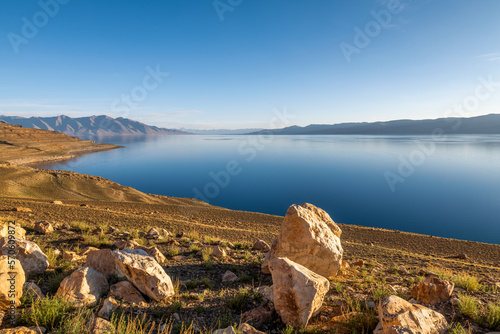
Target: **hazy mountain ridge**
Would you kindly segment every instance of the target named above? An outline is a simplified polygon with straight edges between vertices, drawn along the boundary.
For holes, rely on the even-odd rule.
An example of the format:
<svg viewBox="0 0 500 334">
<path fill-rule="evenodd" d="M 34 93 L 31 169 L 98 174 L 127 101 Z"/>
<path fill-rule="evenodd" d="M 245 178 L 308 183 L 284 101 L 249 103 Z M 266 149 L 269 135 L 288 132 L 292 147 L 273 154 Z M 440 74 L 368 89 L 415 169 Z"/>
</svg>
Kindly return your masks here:
<svg viewBox="0 0 500 334">
<path fill-rule="evenodd" d="M 491 114 L 467 118 L 454 118 L 456 117 L 421 120 L 398 120 L 381 122 L 343 123 L 330 125 L 326 124 L 312 124 L 304 127 L 296 126 L 292 126 L 280 129 L 257 131 L 249 134 L 256 134 L 272 131 L 275 135 L 307 135 L 342 134 L 391 135 L 410 134 L 414 135 L 425 134 L 433 134 L 434 131 L 440 129 L 447 134 L 500 134 L 500 114 Z"/>
<path fill-rule="evenodd" d="M 90 139 L 95 137 L 116 136 L 143 135 L 165 135 L 185 134 L 187 133 L 179 130 L 161 128 L 154 126 L 150 126 L 140 122 L 120 117 L 115 119 L 111 117 L 103 115 L 86 117 L 73 118 L 64 115 L 51 117 L 33 117 L 27 118 L 15 116 L 5 116 L 1 115 L 0 119 L 8 123 L 20 125 L 24 127 L 31 128 L 55 131 L 63 133 L 67 135 L 85 139 Z"/>
<path fill-rule="evenodd" d="M 256 128 L 236 129 L 213 129 L 209 130 L 197 129 L 190 129 L 182 128 L 179 130 L 185 131 L 191 133 L 202 135 L 238 135 L 247 134 L 252 132 L 256 132 L 264 130 L 265 129 L 260 128 Z"/>
</svg>

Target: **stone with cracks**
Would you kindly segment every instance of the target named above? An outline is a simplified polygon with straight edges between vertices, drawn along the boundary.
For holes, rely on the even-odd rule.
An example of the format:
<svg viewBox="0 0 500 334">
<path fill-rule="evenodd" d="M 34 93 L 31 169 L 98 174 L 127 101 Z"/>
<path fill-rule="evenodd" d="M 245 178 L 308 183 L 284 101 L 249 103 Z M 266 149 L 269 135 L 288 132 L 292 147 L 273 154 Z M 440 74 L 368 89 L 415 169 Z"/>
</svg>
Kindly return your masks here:
<svg viewBox="0 0 500 334">
<path fill-rule="evenodd" d="M 275 258 L 269 263 L 273 281 L 273 300 L 275 308 L 284 323 L 296 327 L 301 327 L 306 326 L 311 317 L 319 311 L 322 305 L 324 297 L 329 289 L 329 283 L 327 279 L 317 274 L 303 266 L 292 261 L 286 258 Z"/>
<path fill-rule="evenodd" d="M 135 287 L 144 294 L 156 301 L 164 300 L 175 294 L 171 279 L 165 272 L 155 259 L 142 250 L 137 250 L 125 249 L 121 251 L 113 251 L 115 258 L 115 262 L 118 268 Z"/>
<path fill-rule="evenodd" d="M 64 300 L 75 303 L 76 306 L 83 306 L 90 305 L 98 301 L 108 290 L 109 286 L 105 276 L 90 267 L 82 267 L 76 270 L 62 281 L 55 295 L 56 297 L 61 296 Z"/>
<path fill-rule="evenodd" d="M 399 297 L 392 295 L 382 300 L 379 305 L 379 319 L 381 324 L 379 326 L 379 333 L 389 334 L 404 333 L 433 334 L 442 334 L 446 333 L 448 327 L 448 323 L 443 315 L 437 312 L 418 304 L 413 304 L 406 301 Z"/>
<path fill-rule="evenodd" d="M 454 287 L 454 283 L 449 281 L 443 280 L 437 277 L 431 276 L 425 279 L 424 281 L 420 282 L 411 289 L 411 293 L 412 297 L 416 299 L 420 303 L 430 304 L 434 304 L 444 300 L 449 300 L 453 292 Z"/>
<path fill-rule="evenodd" d="M 265 274 L 269 272 L 269 262 L 274 258 L 281 257 L 285 257 L 305 267 L 322 276 L 327 277 L 335 275 L 341 267 L 343 251 L 340 240 L 341 230 L 333 221 L 325 211 L 310 204 L 307 203 L 303 204 L 290 206 L 282 223 L 280 234 L 276 242 L 273 242 L 271 249 L 267 254 L 262 265 L 262 269 Z"/>
<path fill-rule="evenodd" d="M 23 290 L 23 286 L 25 282 L 25 273 L 19 261 L 13 260 L 6 255 L 0 255 L 0 311 L 4 311 L 8 310 L 12 301 L 16 307 L 21 305 L 20 299 L 22 296 Z"/>
<path fill-rule="evenodd" d="M 10 255 L 16 257 L 20 262 L 26 275 L 35 274 L 40 274 L 45 272 L 49 265 L 48 259 L 36 243 L 26 240 L 18 238 L 10 239 L 10 243 L 8 238 L 6 237 L 0 239 L 0 251 L 2 255 Z M 16 254 L 11 254 L 13 249 Z M 14 244 L 14 249 L 11 248 Z"/>
</svg>

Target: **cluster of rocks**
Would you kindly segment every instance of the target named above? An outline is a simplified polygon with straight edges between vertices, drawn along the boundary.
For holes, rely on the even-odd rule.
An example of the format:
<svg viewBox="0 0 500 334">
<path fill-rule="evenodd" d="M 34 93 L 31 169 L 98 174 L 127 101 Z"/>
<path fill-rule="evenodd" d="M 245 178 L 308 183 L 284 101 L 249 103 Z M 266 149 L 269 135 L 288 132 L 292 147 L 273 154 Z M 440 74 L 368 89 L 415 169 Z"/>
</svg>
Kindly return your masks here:
<svg viewBox="0 0 500 334">
<path fill-rule="evenodd" d="M 307 326 L 311 319 L 320 313 L 325 297 L 330 289 L 330 278 L 337 275 L 340 269 L 348 266 L 343 260 L 343 250 L 340 239 L 342 231 L 326 212 L 310 203 L 290 206 L 283 221 L 278 238 L 269 246 L 265 241 L 259 240 L 253 245 L 253 250 L 268 251 L 261 265 L 262 273 L 271 275 L 272 285 L 262 286 L 257 289 L 269 303 L 246 312 L 241 317 L 242 322 L 237 330 L 244 334 L 261 333 L 247 323 L 267 316 L 274 311 L 279 315 L 284 324 L 299 328 Z M 171 279 L 162 266 L 167 259 L 157 247 L 140 245 L 133 240 L 119 240 L 114 243 L 115 250 L 89 247 L 81 252 L 62 251 L 59 255 L 65 260 L 85 264 L 73 272 L 62 281 L 55 295 L 79 306 L 90 306 L 102 300 L 102 306 L 88 324 L 94 333 L 105 333 L 112 329 L 111 316 L 121 303 L 146 307 L 148 300 L 159 302 L 169 300 L 175 293 Z M 407 301 L 395 295 L 383 299 L 378 306 L 379 324 L 373 333 L 380 334 L 413 333 L 445 333 L 449 326 L 445 317 L 427 306 L 451 299 L 454 288 L 454 283 L 440 279 L 432 274 L 411 289 L 412 300 Z M 0 323 L 3 314 L 13 305 L 18 308 L 22 294 L 30 294 L 34 299 L 45 297 L 39 287 L 32 282 L 26 282 L 26 276 L 41 274 L 49 268 L 48 258 L 36 243 L 25 239 L 26 231 L 17 225 L 14 232 L 5 224 L 0 226 Z M 140 236 L 151 241 L 170 235 L 167 230 L 151 228 L 148 232 L 141 232 Z M 222 247 L 210 245 L 199 251 L 199 256 L 205 252 L 216 258 L 227 257 L 226 250 Z M 50 234 L 55 230 L 49 222 L 42 221 L 34 224 L 33 230 L 42 235 Z M 222 283 L 233 283 L 240 279 L 232 271 L 226 271 L 222 277 Z M 236 333 L 232 326 L 213 332 L 217 334 Z M 34 333 L 37 329 L 17 328 L 18 332 Z M 14 273 L 15 277 L 14 287 L 8 280 Z M 8 262 L 8 255 L 16 258 L 15 263 Z M 364 266 L 362 261 L 351 265 Z M 103 233 L 96 229 L 92 233 Z M 8 291 L 15 291 L 14 296 Z"/>
<path fill-rule="evenodd" d="M 325 211 L 307 203 L 299 205 L 293 205 L 289 208 L 283 221 L 279 237 L 273 243 L 262 264 L 262 272 L 271 273 L 273 283 L 271 287 L 261 289 L 262 293 L 269 299 L 284 323 L 298 328 L 306 326 L 311 318 L 319 312 L 330 286 L 328 278 L 336 275 L 341 267 L 346 265 L 342 260 L 343 251 L 340 240 L 341 230 Z M 427 333 L 432 334 L 445 333 L 448 328 L 448 323 L 443 315 L 420 304 L 431 304 L 450 299 L 454 287 L 453 283 L 432 276 L 414 286 L 411 292 L 414 299 L 409 302 L 395 295 L 383 299 L 378 306 L 379 323 L 374 333 L 380 334 L 399 333 Z"/>
</svg>

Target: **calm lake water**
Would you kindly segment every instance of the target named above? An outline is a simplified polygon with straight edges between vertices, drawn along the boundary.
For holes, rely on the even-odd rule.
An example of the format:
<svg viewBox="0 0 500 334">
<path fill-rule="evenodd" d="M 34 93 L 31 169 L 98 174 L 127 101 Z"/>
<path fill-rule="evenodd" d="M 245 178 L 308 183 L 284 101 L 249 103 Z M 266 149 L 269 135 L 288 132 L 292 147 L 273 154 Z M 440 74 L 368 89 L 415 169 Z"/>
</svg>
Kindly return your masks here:
<svg viewBox="0 0 500 334">
<path fill-rule="evenodd" d="M 268 137 L 246 136 L 170 136 L 142 138 L 127 141 L 103 140 L 126 146 L 126 148 L 86 155 L 65 163 L 50 166 L 51 169 L 60 169 L 101 176 L 124 185 L 133 187 L 144 192 L 181 197 L 196 197 L 215 205 L 233 209 L 283 215 L 290 204 L 308 202 L 325 209 L 337 223 L 387 228 L 438 236 L 500 244 L 500 136 L 450 136 L 439 138 L 428 136 L 349 136 L 328 135 L 324 136 L 282 136 Z"/>
</svg>

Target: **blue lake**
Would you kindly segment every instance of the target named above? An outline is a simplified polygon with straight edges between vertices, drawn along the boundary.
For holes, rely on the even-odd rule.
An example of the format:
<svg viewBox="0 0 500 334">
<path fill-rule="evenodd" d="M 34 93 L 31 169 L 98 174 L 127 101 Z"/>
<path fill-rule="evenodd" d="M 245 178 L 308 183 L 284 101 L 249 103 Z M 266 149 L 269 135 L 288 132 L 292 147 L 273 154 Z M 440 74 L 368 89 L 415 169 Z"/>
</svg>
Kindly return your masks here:
<svg viewBox="0 0 500 334">
<path fill-rule="evenodd" d="M 126 146 L 122 149 L 85 155 L 71 161 L 52 165 L 46 168 L 68 170 L 105 177 L 120 184 L 133 187 L 144 192 L 180 197 L 196 197 L 215 205 L 233 209 L 283 215 L 290 204 L 308 202 L 325 209 L 337 223 L 387 228 L 438 236 L 500 244 L 500 136 L 449 136 L 437 138 L 430 136 L 350 136 L 327 135 L 323 136 L 281 136 L 269 137 L 247 136 L 170 136 L 139 138 L 130 141 L 102 140 Z"/>
</svg>

